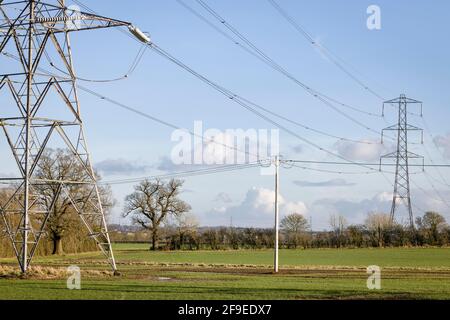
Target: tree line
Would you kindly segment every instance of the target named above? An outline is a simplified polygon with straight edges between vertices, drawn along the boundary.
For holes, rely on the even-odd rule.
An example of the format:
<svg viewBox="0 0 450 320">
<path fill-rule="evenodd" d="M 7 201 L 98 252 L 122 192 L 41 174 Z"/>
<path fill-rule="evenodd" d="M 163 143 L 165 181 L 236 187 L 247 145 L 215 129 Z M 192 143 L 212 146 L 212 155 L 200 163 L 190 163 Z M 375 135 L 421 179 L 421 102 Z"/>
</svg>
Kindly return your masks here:
<svg viewBox="0 0 450 320">
<path fill-rule="evenodd" d="M 330 221 L 331 230 L 323 231 L 311 231 L 306 219 L 302 215 L 294 213 L 282 219 L 280 227 L 280 247 L 287 249 L 330 248 L 350 248 L 422 246 L 446 246 L 450 244 L 450 229 L 443 216 L 435 212 L 426 212 L 423 217 L 418 217 L 416 222 L 417 228 L 413 231 L 408 227 L 397 224 L 391 224 L 389 214 L 373 213 L 369 214 L 364 224 L 352 225 L 346 225 L 342 216 L 340 225 Z M 222 250 L 255 249 L 263 249 L 274 248 L 274 232 L 273 228 L 207 227 L 199 227 L 192 215 L 188 216 L 187 223 L 182 221 L 169 223 L 159 229 L 158 242 L 155 249 L 150 245 L 149 250 Z M 148 243 L 151 236 L 151 231 L 146 229 L 130 232 L 123 232 L 118 228 L 114 228 L 111 233 L 113 241 L 120 242 L 129 242 Z"/>
<path fill-rule="evenodd" d="M 151 250 L 164 249 L 213 249 L 267 248 L 273 247 L 274 233 L 272 229 L 238 228 L 199 228 L 195 218 L 189 214 L 191 207 L 178 198 L 184 181 L 173 179 L 168 182 L 164 182 L 160 180 L 150 181 L 146 180 L 135 186 L 134 192 L 128 196 L 125 201 L 124 217 L 131 217 L 133 222 L 143 228 L 145 234 L 151 235 Z M 441 246 L 448 245 L 450 240 L 450 229 L 444 217 L 439 213 L 431 211 L 416 219 L 416 228 L 412 229 L 408 226 L 404 226 L 391 220 L 390 215 L 383 213 L 369 213 L 363 224 L 357 225 L 349 225 L 343 215 L 330 215 L 330 231 L 315 232 L 311 231 L 307 219 L 300 214 L 293 213 L 283 218 L 280 225 L 281 229 L 281 246 L 285 248 L 324 248 L 361 247 L 414 246 L 420 245 Z M 119 236 L 116 232 L 114 239 L 118 240 Z"/>
<path fill-rule="evenodd" d="M 140 228 L 140 231 L 123 232 L 119 229 L 110 230 L 111 240 L 116 241 L 142 241 L 149 242 L 149 250 L 155 250 L 244 249 L 272 248 L 274 244 L 274 229 L 224 227 L 214 228 L 200 228 L 189 204 L 179 198 L 184 182 L 177 179 L 166 180 L 143 180 L 134 187 L 134 191 L 125 198 L 122 216 Z M 348 225 L 343 215 L 330 216 L 330 231 L 311 231 L 308 222 L 301 214 L 292 213 L 281 220 L 280 246 L 284 248 L 319 248 L 409 246 L 416 245 L 445 246 L 449 244 L 450 228 L 442 215 L 436 212 L 428 212 L 416 219 L 417 229 L 414 230 L 391 221 L 389 215 L 381 213 L 370 213 L 362 225 Z M 52 211 L 45 228 L 45 235 L 36 253 L 42 255 L 85 252 L 96 250 L 96 245 L 87 237 L 87 231 L 83 228 L 72 203 L 83 203 L 89 192 L 83 184 L 70 186 L 70 193 L 77 198 L 70 201 L 63 194 L 58 194 L 57 201 L 53 204 L 51 200 L 56 195 L 58 185 L 36 186 L 34 192 L 41 200 L 42 209 Z M 76 181 L 82 171 L 81 165 L 65 150 L 46 150 L 37 168 L 35 179 Z M 8 204 L 10 210 L 20 211 L 22 199 L 13 193 L 18 187 L 13 185 L 0 190 L 0 211 Z M 13 255 L 10 240 L 2 222 L 0 233 L 0 257 Z M 99 191 L 107 216 L 115 203 L 110 188 L 102 186 Z M 11 225 L 19 225 L 21 215 L 8 215 L 7 219 Z M 35 226 L 39 226 L 45 216 L 33 215 L 31 223 Z M 98 181 L 102 178 L 97 174 Z"/>
</svg>

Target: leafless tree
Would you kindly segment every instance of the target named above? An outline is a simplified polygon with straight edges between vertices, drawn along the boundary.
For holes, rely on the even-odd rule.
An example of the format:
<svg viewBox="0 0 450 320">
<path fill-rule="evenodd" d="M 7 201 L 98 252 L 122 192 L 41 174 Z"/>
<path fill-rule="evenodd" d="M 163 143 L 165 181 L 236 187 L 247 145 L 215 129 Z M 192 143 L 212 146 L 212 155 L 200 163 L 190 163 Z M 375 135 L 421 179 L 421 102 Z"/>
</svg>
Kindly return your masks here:
<svg viewBox="0 0 450 320">
<path fill-rule="evenodd" d="M 281 220 L 281 227 L 286 234 L 288 242 L 292 243 L 296 247 L 297 247 L 302 237 L 305 233 L 309 227 L 307 219 L 302 215 L 297 213 L 293 213 L 285 217 Z"/>
<path fill-rule="evenodd" d="M 187 203 L 178 198 L 184 182 L 180 180 L 173 179 L 166 183 L 159 179 L 152 181 L 146 180 L 134 187 L 135 191 L 125 198 L 125 205 L 123 215 L 124 217 L 131 216 L 133 223 L 141 226 L 146 229 L 151 231 L 152 235 L 152 243 L 151 250 L 156 250 L 159 238 L 159 231 L 161 226 L 169 216 L 176 217 L 180 216 L 184 213 L 189 212 L 191 208 Z"/>
<path fill-rule="evenodd" d="M 371 236 L 374 240 L 378 247 L 382 247 L 385 246 L 385 240 L 387 235 L 386 233 L 391 229 L 392 225 L 391 219 L 389 214 L 381 213 L 369 213 L 367 219 L 366 217 L 365 225 Z"/>
<path fill-rule="evenodd" d="M 46 226 L 46 230 L 53 244 L 53 254 L 58 255 L 64 253 L 63 246 L 63 240 L 68 233 L 80 231 L 80 221 L 73 204 L 82 207 L 86 207 L 86 204 L 91 197 L 92 186 L 80 184 L 66 184 L 67 193 L 60 193 L 58 184 L 35 185 L 36 192 L 42 200 L 41 204 L 45 210 L 51 210 Z M 36 171 L 36 179 L 59 181 L 81 181 L 85 178 L 86 172 L 81 163 L 67 150 L 58 149 L 60 150 L 46 150 L 42 156 Z M 111 190 L 107 187 L 100 187 L 99 190 L 104 212 L 108 213 L 110 209 L 114 204 Z M 52 201 L 57 196 L 57 200 L 52 208 Z M 72 200 L 66 195 L 70 194 Z M 96 179 L 101 179 L 98 175 Z"/>
<path fill-rule="evenodd" d="M 336 245 L 338 248 L 341 247 L 343 241 L 344 235 L 345 229 L 346 231 L 347 222 L 344 216 L 340 215 L 337 216 L 333 214 L 330 217 L 330 225 L 334 234 Z"/>
</svg>

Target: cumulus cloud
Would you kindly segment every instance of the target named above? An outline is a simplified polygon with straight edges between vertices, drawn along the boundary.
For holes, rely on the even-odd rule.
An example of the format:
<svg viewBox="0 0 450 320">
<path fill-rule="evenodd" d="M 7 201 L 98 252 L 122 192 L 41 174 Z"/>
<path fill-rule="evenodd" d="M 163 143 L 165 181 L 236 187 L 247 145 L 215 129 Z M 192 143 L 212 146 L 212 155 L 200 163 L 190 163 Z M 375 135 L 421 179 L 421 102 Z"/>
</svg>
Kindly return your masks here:
<svg viewBox="0 0 450 320">
<path fill-rule="evenodd" d="M 317 200 L 309 208 L 314 220 L 314 229 L 329 229 L 329 219 L 330 215 L 343 215 L 350 224 L 359 224 L 364 223 L 368 213 L 373 212 L 377 212 L 390 213 L 393 196 L 392 192 L 381 192 L 368 199 L 356 200 L 335 199 L 327 198 Z M 423 215 L 424 211 L 437 211 L 444 215 L 448 222 L 450 218 L 447 205 L 430 191 L 425 192 L 413 190 L 411 195 L 413 204 L 414 217 Z M 408 214 L 405 205 L 400 202 L 396 214 L 396 221 L 404 224 L 408 222 Z M 439 191 L 445 200 L 450 197 L 450 192 Z"/>
<path fill-rule="evenodd" d="M 125 159 L 119 158 L 121 159 L 108 159 L 100 162 L 95 165 L 95 168 L 102 173 L 106 175 L 117 175 L 142 174 L 147 172 L 151 167 L 151 166 L 134 161 L 130 161 Z"/>
<path fill-rule="evenodd" d="M 313 213 L 313 217 L 315 225 L 314 228 L 326 229 L 329 228 L 329 219 L 330 215 L 341 215 L 345 217 L 349 224 L 363 223 L 366 217 L 369 212 L 389 212 L 392 199 L 378 194 L 373 197 L 374 198 L 356 201 L 341 199 L 324 198 L 316 201 L 311 205 L 311 210 Z"/>
<path fill-rule="evenodd" d="M 339 141 L 335 144 L 335 148 L 340 155 L 346 158 L 351 160 L 362 161 L 372 161 L 379 160 L 379 158 L 390 150 L 391 148 L 374 140 L 364 140 L 368 144 L 350 142 L 346 141 Z"/>
<path fill-rule="evenodd" d="M 232 216 L 234 224 L 238 226 L 257 227 L 269 227 L 273 226 L 274 212 L 274 200 L 275 192 L 272 190 L 264 188 L 258 188 L 254 187 L 248 191 L 243 201 L 237 205 L 233 206 L 217 208 L 213 210 L 212 214 L 219 218 L 222 217 L 221 221 L 225 221 Z M 283 216 L 295 212 L 301 214 L 307 214 L 307 206 L 302 202 L 296 202 L 288 201 L 281 196 L 280 196 L 279 200 L 280 210 L 280 214 Z"/>
<path fill-rule="evenodd" d="M 310 181 L 296 180 L 292 182 L 295 184 L 301 187 L 339 187 L 352 186 L 356 185 L 355 183 L 351 183 L 347 181 L 344 179 L 331 179 L 331 180 L 316 182 Z"/>
<path fill-rule="evenodd" d="M 442 136 L 437 136 L 434 138 L 434 142 L 437 146 L 443 150 L 445 158 L 450 159 L 450 133 L 446 134 L 448 135 Z"/>
<path fill-rule="evenodd" d="M 163 158 L 162 156 L 156 166 L 156 169 L 162 171 L 170 173 L 177 172 L 195 170 L 206 168 L 207 167 L 203 165 L 187 164 L 175 164 L 170 157 L 164 156 Z"/>
<path fill-rule="evenodd" d="M 214 201 L 217 202 L 228 203 L 232 203 L 232 200 L 229 194 L 225 192 L 220 192 L 216 197 Z"/>
</svg>

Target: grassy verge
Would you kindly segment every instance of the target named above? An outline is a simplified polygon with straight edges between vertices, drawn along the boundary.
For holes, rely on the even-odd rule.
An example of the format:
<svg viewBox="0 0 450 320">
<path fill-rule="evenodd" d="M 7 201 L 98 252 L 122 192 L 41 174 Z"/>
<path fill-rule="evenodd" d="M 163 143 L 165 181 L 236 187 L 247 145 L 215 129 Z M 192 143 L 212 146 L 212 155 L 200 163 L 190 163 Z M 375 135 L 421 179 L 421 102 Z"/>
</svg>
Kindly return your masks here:
<svg viewBox="0 0 450 320">
<path fill-rule="evenodd" d="M 34 263 L 42 268 L 37 274 L 27 279 L 0 275 L 0 299 L 362 299 L 450 299 L 450 248 L 423 248 L 316 250 L 282 250 L 280 255 L 281 273 L 277 275 L 271 273 L 272 252 L 268 250 L 254 251 L 249 250 L 212 252 L 207 251 L 191 252 L 149 252 L 146 245 L 116 245 L 115 249 L 119 267 L 122 272 L 121 277 L 113 277 L 102 272 L 108 267 L 97 253 L 91 253 L 61 257 L 49 257 L 37 259 Z M 76 263 L 82 270 L 82 290 L 67 290 L 64 267 Z M 382 290 L 369 291 L 366 286 L 366 266 L 375 264 L 382 267 Z M 3 258 L 0 262 L 10 268 L 14 265 L 14 260 Z M 50 269 L 58 269 L 60 273 Z"/>
</svg>

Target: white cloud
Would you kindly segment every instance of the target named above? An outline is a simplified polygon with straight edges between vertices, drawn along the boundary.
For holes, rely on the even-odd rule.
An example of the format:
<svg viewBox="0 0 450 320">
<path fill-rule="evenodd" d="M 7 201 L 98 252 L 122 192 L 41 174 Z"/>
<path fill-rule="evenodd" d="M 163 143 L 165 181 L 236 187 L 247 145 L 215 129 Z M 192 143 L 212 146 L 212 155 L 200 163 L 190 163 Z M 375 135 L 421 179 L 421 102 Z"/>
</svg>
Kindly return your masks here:
<svg viewBox="0 0 450 320">
<path fill-rule="evenodd" d="M 351 183 L 347 181 L 344 179 L 331 179 L 331 180 L 316 182 L 311 181 L 297 180 L 293 181 L 294 184 L 301 187 L 335 187 L 354 186 L 355 184 L 356 183 Z"/>
<path fill-rule="evenodd" d="M 306 206 L 304 202 L 299 201 L 297 202 L 288 202 L 284 204 L 283 209 L 285 215 L 295 213 L 297 213 L 305 215 L 308 211 Z"/>
<path fill-rule="evenodd" d="M 95 166 L 95 168 L 102 173 L 106 175 L 119 175 L 124 174 L 122 175 L 137 174 L 142 174 L 148 171 L 151 167 L 151 166 L 140 163 L 137 161 L 130 161 L 125 159 L 119 158 L 121 159 L 109 159 L 99 162 Z"/>
<path fill-rule="evenodd" d="M 254 187 L 248 191 L 243 201 L 237 205 L 227 207 L 224 211 L 223 207 L 213 209 L 211 214 L 223 223 L 232 217 L 234 225 L 248 227 L 273 227 L 274 211 L 274 204 L 275 192 L 272 190 L 264 188 L 258 188 Z M 281 196 L 279 197 L 280 215 L 283 216 L 294 212 L 302 214 L 307 214 L 307 206 L 302 202 L 294 202 L 288 201 Z"/>
<path fill-rule="evenodd" d="M 388 152 L 389 147 L 374 140 L 362 140 L 368 143 L 367 144 L 350 142 L 346 141 L 339 141 L 335 144 L 335 148 L 340 155 L 350 160 L 361 161 L 372 161 L 379 160 L 381 156 Z"/>
<path fill-rule="evenodd" d="M 161 171 L 170 173 L 187 171 L 203 169 L 207 168 L 207 166 L 206 165 L 184 164 L 175 164 L 169 157 L 165 156 L 160 158 L 159 162 L 156 166 L 156 169 Z"/>
<path fill-rule="evenodd" d="M 343 215 L 350 224 L 359 224 L 363 223 L 369 212 L 378 212 L 389 213 L 391 209 L 393 194 L 390 192 L 382 192 L 377 194 L 373 198 L 358 200 L 347 200 L 326 198 L 315 201 L 310 207 L 310 211 L 312 214 L 314 223 L 313 227 L 317 230 L 325 229 L 329 228 L 329 218 L 331 214 L 338 214 Z M 426 190 L 427 194 L 421 191 L 413 190 L 411 195 L 413 206 L 413 213 L 415 217 L 423 215 L 421 210 L 430 211 L 437 211 L 444 215 L 449 222 L 450 220 L 448 206 L 444 203 L 431 191 Z M 405 205 L 399 201 L 398 211 L 396 213 L 396 221 L 402 223 L 408 223 L 408 216 Z M 446 199 L 450 199 L 450 192 L 445 192 L 441 191 L 440 194 Z"/>
<path fill-rule="evenodd" d="M 377 201 L 381 202 L 392 201 L 393 197 L 393 193 L 387 192 L 381 192 L 383 193 L 379 193 L 376 197 Z"/>
<path fill-rule="evenodd" d="M 229 194 L 225 192 L 218 193 L 214 201 L 219 202 L 225 203 L 229 203 L 233 202 L 230 195 Z"/>
</svg>

